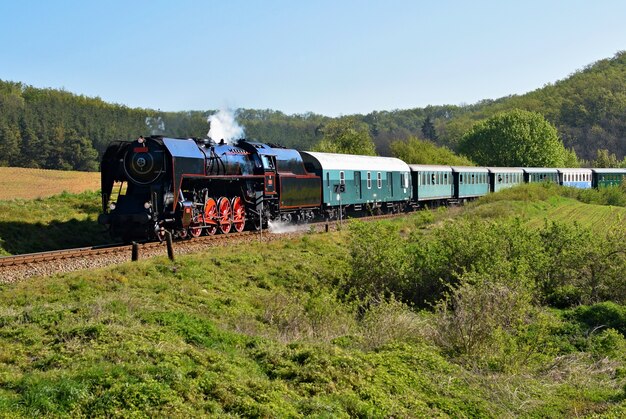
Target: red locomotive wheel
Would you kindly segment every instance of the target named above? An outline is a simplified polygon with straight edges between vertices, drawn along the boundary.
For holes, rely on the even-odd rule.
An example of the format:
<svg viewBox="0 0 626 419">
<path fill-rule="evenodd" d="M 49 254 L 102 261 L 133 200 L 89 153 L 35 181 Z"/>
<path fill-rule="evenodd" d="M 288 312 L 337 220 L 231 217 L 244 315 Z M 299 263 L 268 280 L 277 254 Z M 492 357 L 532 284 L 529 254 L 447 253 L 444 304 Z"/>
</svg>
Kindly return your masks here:
<svg viewBox="0 0 626 419">
<path fill-rule="evenodd" d="M 208 235 L 214 235 L 217 231 L 217 223 L 218 213 L 216 201 L 212 198 L 208 198 L 205 204 L 204 211 L 204 220 L 208 227 L 204 229 Z"/>
<path fill-rule="evenodd" d="M 189 234 L 194 238 L 200 237 L 202 233 L 202 221 L 201 216 L 195 216 L 189 228 Z"/>
<path fill-rule="evenodd" d="M 236 231 L 239 232 L 243 232 L 245 225 L 245 207 L 240 197 L 236 197 L 232 199 L 233 224 Z"/>
<path fill-rule="evenodd" d="M 222 233 L 225 234 L 229 233 L 231 229 L 231 214 L 232 210 L 230 202 L 227 197 L 221 197 L 218 201 L 218 212 L 219 228 Z"/>
</svg>

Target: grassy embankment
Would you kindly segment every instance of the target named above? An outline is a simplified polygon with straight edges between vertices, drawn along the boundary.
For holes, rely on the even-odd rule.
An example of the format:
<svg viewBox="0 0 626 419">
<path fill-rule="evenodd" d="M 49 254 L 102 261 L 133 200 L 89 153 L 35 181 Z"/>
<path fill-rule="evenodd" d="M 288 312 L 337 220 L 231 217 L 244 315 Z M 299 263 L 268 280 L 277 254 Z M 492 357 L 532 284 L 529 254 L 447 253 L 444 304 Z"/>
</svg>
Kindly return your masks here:
<svg viewBox="0 0 626 419">
<path fill-rule="evenodd" d="M 601 414 L 618 416 L 626 413 L 625 362 L 626 309 L 622 306 L 601 304 L 561 309 L 528 305 L 517 324 L 496 326 L 497 334 L 479 335 L 476 354 L 455 350 L 444 331 L 451 330 L 450 311 L 413 308 L 386 297 L 362 300 L 353 299 L 367 280 L 356 276 L 358 255 L 353 230 L 327 234 L 308 234 L 299 239 L 213 250 L 209 253 L 179 257 L 174 264 L 163 258 L 8 285 L 0 286 L 0 416 L 195 416 L 199 415 L 273 417 L 297 416 L 346 417 L 520 416 L 555 417 Z M 505 213 L 526 214 L 526 223 L 542 225 L 544 218 L 578 206 L 577 201 L 548 193 L 543 201 L 533 196 L 543 190 L 511 191 L 459 211 L 415 214 L 374 227 L 377 232 L 398 229 L 401 237 L 436 236 L 443 225 L 492 215 L 504 219 Z M 594 318 L 611 313 L 611 329 L 595 327 Z M 490 317 L 489 306 L 481 306 L 474 320 L 478 330 L 482 319 Z M 605 222 L 578 214 L 577 221 L 595 227 Z M 607 217 L 623 217 L 625 209 L 603 213 Z M 507 299 L 512 312 L 518 310 L 519 302 Z M 608 210 L 591 205 L 588 213 Z"/>
<path fill-rule="evenodd" d="M 96 192 L 100 187 L 100 174 L 91 172 L 76 172 L 36 169 L 14 168 L 0 167 L 0 255 L 17 254 L 84 246 L 107 243 L 109 239 L 97 222 L 97 216 L 100 211 L 100 195 Z"/>
</svg>

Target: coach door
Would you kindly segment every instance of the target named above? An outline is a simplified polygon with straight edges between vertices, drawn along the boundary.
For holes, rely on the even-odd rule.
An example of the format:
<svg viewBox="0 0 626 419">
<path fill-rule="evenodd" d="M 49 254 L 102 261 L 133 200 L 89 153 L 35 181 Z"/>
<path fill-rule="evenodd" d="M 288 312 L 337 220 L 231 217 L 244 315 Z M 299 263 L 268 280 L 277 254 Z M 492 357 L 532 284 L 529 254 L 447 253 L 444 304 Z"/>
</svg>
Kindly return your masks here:
<svg viewBox="0 0 626 419">
<path fill-rule="evenodd" d="M 277 184 L 276 171 L 275 156 L 267 155 L 262 155 L 261 157 L 263 162 L 265 181 L 265 194 L 269 194 L 271 195 L 276 193 Z"/>
<path fill-rule="evenodd" d="M 361 182 L 361 172 L 359 171 L 355 171 L 354 174 L 354 180 L 355 196 L 359 198 L 357 199 L 362 199 Z"/>
</svg>

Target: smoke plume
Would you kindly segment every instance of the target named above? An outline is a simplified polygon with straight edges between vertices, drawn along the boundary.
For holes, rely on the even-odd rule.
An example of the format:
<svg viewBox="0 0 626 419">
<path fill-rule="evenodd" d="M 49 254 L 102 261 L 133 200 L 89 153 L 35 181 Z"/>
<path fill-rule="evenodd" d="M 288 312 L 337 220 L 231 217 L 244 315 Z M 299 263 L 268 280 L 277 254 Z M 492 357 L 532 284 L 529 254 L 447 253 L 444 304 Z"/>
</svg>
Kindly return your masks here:
<svg viewBox="0 0 626 419">
<path fill-rule="evenodd" d="M 227 142 L 232 142 L 237 139 L 244 138 L 244 129 L 236 121 L 234 112 L 231 110 L 221 110 L 207 118 L 210 125 L 210 128 L 208 133 L 208 137 L 215 141 L 219 141 L 223 139 Z"/>
<path fill-rule="evenodd" d="M 145 117 L 145 123 L 150 132 L 151 135 L 161 135 L 165 133 L 165 123 L 161 117 L 162 116 L 156 117 Z"/>
</svg>

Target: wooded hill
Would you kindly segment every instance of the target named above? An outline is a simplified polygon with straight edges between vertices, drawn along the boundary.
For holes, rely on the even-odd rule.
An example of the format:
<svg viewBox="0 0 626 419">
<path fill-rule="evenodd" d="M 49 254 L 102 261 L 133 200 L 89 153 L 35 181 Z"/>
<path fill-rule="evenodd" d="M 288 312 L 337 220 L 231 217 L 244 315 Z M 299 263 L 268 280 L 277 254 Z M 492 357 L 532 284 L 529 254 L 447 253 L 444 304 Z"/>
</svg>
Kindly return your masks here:
<svg viewBox="0 0 626 419">
<path fill-rule="evenodd" d="M 425 138 L 455 150 L 460 138 L 475 122 L 489 117 L 501 111 L 517 108 L 541 113 L 556 127 L 566 147 L 574 149 L 580 158 L 591 160 L 599 149 L 605 149 L 622 159 L 626 154 L 626 52 L 619 52 L 612 58 L 596 62 L 564 79 L 523 95 L 514 95 L 494 100 L 484 100 L 472 105 L 450 105 L 377 112 L 354 116 L 368 124 L 379 154 L 390 154 L 390 141 L 406 139 L 412 136 Z M 20 83 L 0 80 L 0 165 L 83 170 L 98 170 L 98 158 L 110 141 L 131 138 L 152 133 L 173 136 L 205 137 L 208 129 L 207 117 L 216 111 L 162 112 L 107 103 L 98 98 L 91 98 L 61 90 L 37 88 Z M 312 113 L 289 115 L 273 110 L 239 109 L 238 120 L 245 127 L 246 137 L 303 149 L 311 149 L 322 137 L 322 129 L 331 118 Z"/>
</svg>

